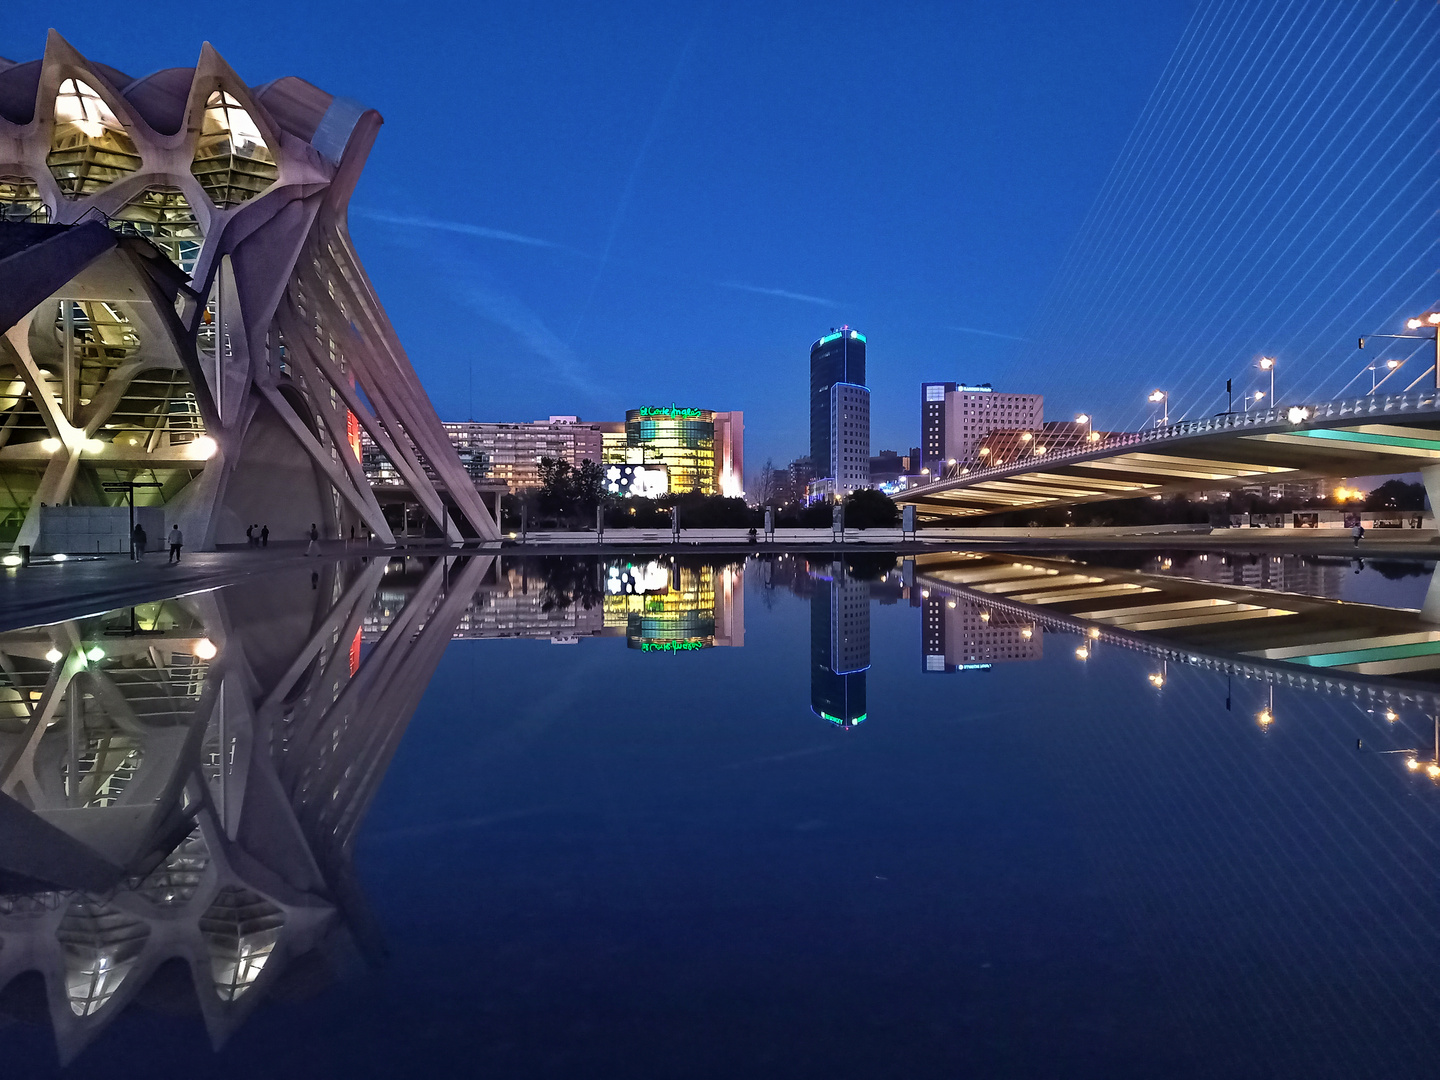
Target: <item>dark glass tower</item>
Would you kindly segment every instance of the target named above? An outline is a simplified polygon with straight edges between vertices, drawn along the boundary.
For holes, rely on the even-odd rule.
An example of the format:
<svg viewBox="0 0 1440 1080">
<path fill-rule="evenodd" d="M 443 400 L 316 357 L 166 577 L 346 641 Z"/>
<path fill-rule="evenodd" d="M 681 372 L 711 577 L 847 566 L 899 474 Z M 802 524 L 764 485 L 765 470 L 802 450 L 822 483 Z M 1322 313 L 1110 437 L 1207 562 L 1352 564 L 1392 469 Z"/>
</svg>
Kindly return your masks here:
<svg viewBox="0 0 1440 1080">
<path fill-rule="evenodd" d="M 866 340 L 864 335 L 848 327 L 835 328 L 812 345 L 810 357 L 810 455 L 816 478 L 834 477 L 834 464 L 830 459 L 830 390 L 837 382 L 866 387 Z"/>
</svg>

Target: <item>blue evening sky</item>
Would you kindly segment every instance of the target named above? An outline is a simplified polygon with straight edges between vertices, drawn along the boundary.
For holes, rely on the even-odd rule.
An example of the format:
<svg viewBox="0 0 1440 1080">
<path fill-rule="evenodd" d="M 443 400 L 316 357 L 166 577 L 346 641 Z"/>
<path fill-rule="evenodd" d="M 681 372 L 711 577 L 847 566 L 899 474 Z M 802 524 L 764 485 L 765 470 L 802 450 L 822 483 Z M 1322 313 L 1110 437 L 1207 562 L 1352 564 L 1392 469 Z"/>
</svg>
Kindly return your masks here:
<svg viewBox="0 0 1440 1080">
<path fill-rule="evenodd" d="M 617 420 L 626 408 L 665 402 L 746 412 L 747 471 L 805 452 L 808 345 L 831 326 L 849 323 L 868 334 L 874 448 L 906 449 L 918 441 L 918 383 L 923 379 L 987 380 L 1002 372 L 1033 321 L 1070 242 L 1174 49 L 1195 5 L 1185 0 L 1014 0 L 941 4 L 767 3 L 725 5 L 615 4 L 239 3 L 220 10 L 168 1 L 129 6 L 80 0 L 68 5 L 11 5 L 0 33 L 0 54 L 20 61 L 39 55 L 51 24 L 87 55 L 133 74 L 192 63 L 207 38 L 252 85 L 290 73 L 379 109 L 386 121 L 351 209 L 355 243 L 442 417 L 524 421 L 556 413 Z M 1042 390 L 1054 358 L 1026 369 L 1023 390 Z"/>
</svg>

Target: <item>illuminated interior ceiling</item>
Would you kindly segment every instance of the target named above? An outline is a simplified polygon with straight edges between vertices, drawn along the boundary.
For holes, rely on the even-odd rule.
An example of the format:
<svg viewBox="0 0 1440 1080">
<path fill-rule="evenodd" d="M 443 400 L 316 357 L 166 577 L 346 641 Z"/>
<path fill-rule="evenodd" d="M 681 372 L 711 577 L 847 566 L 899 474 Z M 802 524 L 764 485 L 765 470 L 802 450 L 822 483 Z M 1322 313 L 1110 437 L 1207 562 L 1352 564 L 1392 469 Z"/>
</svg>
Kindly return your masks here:
<svg viewBox="0 0 1440 1080">
<path fill-rule="evenodd" d="M 178 266 L 188 274 L 193 274 L 204 240 L 203 228 L 193 208 L 180 189 L 166 186 L 153 186 L 146 189 L 110 217 L 112 227 L 144 236 L 162 250 Z"/>
<path fill-rule="evenodd" d="M 1053 560 L 959 552 L 919 556 L 916 560 L 917 582 L 928 598 L 936 590 L 1046 626 L 1137 646 L 1152 641 L 1157 646 L 1281 667 L 1433 682 L 1440 678 L 1440 627 L 1423 621 L 1419 612 L 1335 601 L 1290 593 Z"/>
<path fill-rule="evenodd" d="M 62 82 L 56 100 L 51 146 L 46 162 L 60 189 L 67 197 L 74 198 L 103 190 L 116 180 L 137 170 L 142 161 L 134 142 L 112 110 L 96 91 L 83 81 L 67 78 Z"/>
<path fill-rule="evenodd" d="M 915 504 L 920 515 L 932 519 L 975 517 L 1008 511 L 1220 489 L 1316 478 L 1407 472 L 1440 462 L 1440 406 L 1431 394 L 1399 416 L 1377 416 L 1375 424 L 1351 413 L 1344 422 L 1324 421 L 1298 425 L 1284 422 L 1197 432 L 1182 429 L 1144 442 L 1126 441 L 991 469 L 975 469 L 897 494 L 896 502 Z"/>
<path fill-rule="evenodd" d="M 37 183 L 31 177 L 8 175 L 0 175 L 0 221 L 13 221 L 47 223 L 50 219 L 49 209 L 41 197 Z"/>
<path fill-rule="evenodd" d="M 275 158 L 253 119 L 236 98 L 222 90 L 215 90 L 207 99 L 202 129 L 191 170 L 216 206 L 223 209 L 244 203 L 262 192 L 279 177 Z"/>
</svg>

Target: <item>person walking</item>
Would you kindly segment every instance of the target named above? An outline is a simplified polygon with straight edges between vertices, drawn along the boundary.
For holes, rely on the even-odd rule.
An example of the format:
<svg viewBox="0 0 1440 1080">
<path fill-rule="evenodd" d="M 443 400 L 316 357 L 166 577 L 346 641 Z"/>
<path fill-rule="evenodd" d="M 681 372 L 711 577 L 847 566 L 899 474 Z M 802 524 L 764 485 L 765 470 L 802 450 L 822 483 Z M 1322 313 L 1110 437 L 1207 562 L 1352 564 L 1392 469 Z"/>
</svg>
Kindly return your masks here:
<svg viewBox="0 0 1440 1080">
<path fill-rule="evenodd" d="M 246 532 L 247 542 L 247 546 L 253 547 L 255 544 L 254 532 L 255 526 L 253 525 L 247 526 Z"/>
<path fill-rule="evenodd" d="M 134 527 L 132 535 L 132 554 L 136 561 L 143 561 L 143 556 L 148 540 L 147 534 L 139 522 Z"/>
<path fill-rule="evenodd" d="M 268 547 L 268 539 L 270 530 L 267 523 L 261 528 L 260 539 L 260 543 L 262 547 Z"/>
<path fill-rule="evenodd" d="M 309 542 L 304 554 L 308 557 L 313 553 L 318 556 L 319 552 L 318 542 L 319 538 L 319 532 L 316 524 L 312 523 L 309 532 Z"/>
<path fill-rule="evenodd" d="M 167 565 L 172 561 L 179 564 L 183 540 L 183 535 L 178 523 L 174 524 L 168 538 L 169 544 L 169 556 L 167 560 Z"/>
<path fill-rule="evenodd" d="M 1357 521 L 1352 530 L 1354 546 L 1358 547 L 1359 544 L 1364 535 L 1365 531 L 1362 525 Z"/>
</svg>

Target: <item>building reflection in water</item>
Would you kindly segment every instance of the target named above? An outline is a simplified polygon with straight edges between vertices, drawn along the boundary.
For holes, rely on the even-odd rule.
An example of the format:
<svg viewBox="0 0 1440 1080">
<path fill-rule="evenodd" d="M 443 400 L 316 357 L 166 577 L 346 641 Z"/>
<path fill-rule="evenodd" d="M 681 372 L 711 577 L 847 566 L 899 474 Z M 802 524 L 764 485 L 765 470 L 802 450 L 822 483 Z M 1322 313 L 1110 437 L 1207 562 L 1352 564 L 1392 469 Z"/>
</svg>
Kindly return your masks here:
<svg viewBox="0 0 1440 1080">
<path fill-rule="evenodd" d="M 468 639 L 525 638 L 569 645 L 590 637 L 624 636 L 630 648 L 647 652 L 677 652 L 744 645 L 744 561 L 713 562 L 664 556 L 625 559 L 555 556 L 518 559 L 497 558 L 459 619 L 453 636 Z M 363 628 L 367 637 L 384 633 L 395 612 L 403 609 L 420 569 L 410 560 L 395 560 L 387 569 Z"/>
<path fill-rule="evenodd" d="M 997 663 L 1034 661 L 1043 658 L 1043 628 L 1028 616 L 992 607 L 967 598 L 924 590 L 921 601 L 921 670 L 929 674 L 987 670 Z"/>
<path fill-rule="evenodd" d="M 867 674 L 870 664 L 870 583 L 854 576 L 841 560 L 810 565 L 809 575 L 814 585 L 811 595 L 811 709 L 817 716 L 847 729 L 867 719 Z"/>
<path fill-rule="evenodd" d="M 69 1061 L 136 998 L 187 1003 L 201 1014 L 214 1044 L 221 1044 L 285 972 L 303 958 L 325 959 L 342 929 L 363 946 L 374 938 L 351 874 L 351 850 L 360 821 L 472 593 L 493 563 L 492 558 L 431 560 L 369 647 L 362 647 L 362 627 L 386 568 L 382 563 L 331 564 L 318 571 L 251 579 L 244 587 L 196 594 L 0 635 L 0 999 L 12 1015 L 49 1015 L 62 1061 Z"/>
</svg>

